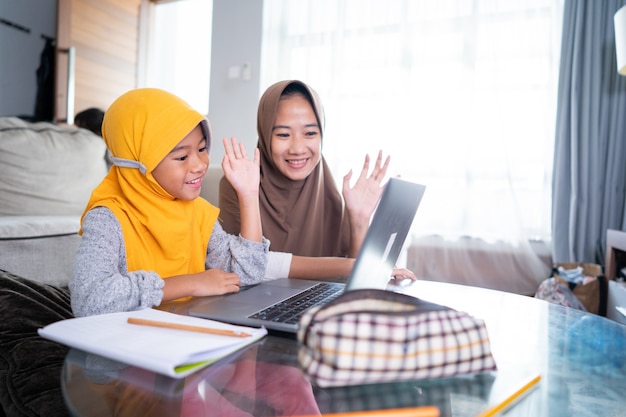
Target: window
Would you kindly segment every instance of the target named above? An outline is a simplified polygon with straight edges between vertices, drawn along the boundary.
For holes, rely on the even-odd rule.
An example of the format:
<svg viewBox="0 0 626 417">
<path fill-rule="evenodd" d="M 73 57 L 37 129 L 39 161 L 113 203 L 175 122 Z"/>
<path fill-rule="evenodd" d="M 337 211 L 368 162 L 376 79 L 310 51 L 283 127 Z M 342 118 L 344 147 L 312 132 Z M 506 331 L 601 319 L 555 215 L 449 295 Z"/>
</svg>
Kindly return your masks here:
<svg viewBox="0 0 626 417">
<path fill-rule="evenodd" d="M 307 82 L 320 93 L 326 112 L 326 129 L 323 150 L 337 181 L 351 168 L 358 174 L 366 152 L 374 156 L 379 149 L 392 156 L 390 175 L 400 174 L 428 186 L 414 226 L 419 233 L 456 237 L 469 236 L 487 240 L 550 239 L 551 172 L 563 0 L 389 0 L 265 0 L 261 90 L 278 80 L 294 78 Z"/>
<path fill-rule="evenodd" d="M 186 100 L 192 107 L 204 114 L 208 114 L 209 98 L 211 43 L 212 13 L 212 0 L 178 0 L 174 1 L 157 2 L 152 9 L 149 39 L 147 72 L 146 77 L 146 86 L 161 88 L 171 92 Z"/>
</svg>

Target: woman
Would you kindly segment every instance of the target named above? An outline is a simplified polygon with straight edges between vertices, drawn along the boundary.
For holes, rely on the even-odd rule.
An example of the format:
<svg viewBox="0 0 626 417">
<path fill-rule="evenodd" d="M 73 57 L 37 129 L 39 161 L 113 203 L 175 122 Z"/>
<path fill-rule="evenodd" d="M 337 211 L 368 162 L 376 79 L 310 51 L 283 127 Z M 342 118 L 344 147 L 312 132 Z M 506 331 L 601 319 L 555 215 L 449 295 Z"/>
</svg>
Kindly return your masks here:
<svg viewBox="0 0 626 417">
<path fill-rule="evenodd" d="M 257 118 L 258 146 L 260 153 L 261 175 L 259 197 L 264 236 L 270 240 L 270 257 L 267 262 L 273 265 L 278 257 L 274 252 L 293 254 L 292 258 L 282 258 L 283 271 L 290 277 L 307 278 L 327 278 L 348 275 L 365 236 L 371 216 L 383 191 L 381 184 L 389 163 L 389 156 L 383 163 L 380 151 L 372 173 L 368 176 L 370 160 L 367 155 L 361 173 L 354 186 L 350 188 L 351 170 L 343 179 L 343 190 L 340 194 L 321 151 L 324 125 L 324 112 L 319 98 L 315 91 L 301 81 L 289 80 L 279 82 L 269 87 L 260 99 Z M 220 185 L 220 222 L 227 233 L 236 234 L 240 232 L 239 205 L 236 193 L 227 179 L 222 178 Z M 405 270 L 395 272 L 414 279 L 413 274 Z"/>
</svg>

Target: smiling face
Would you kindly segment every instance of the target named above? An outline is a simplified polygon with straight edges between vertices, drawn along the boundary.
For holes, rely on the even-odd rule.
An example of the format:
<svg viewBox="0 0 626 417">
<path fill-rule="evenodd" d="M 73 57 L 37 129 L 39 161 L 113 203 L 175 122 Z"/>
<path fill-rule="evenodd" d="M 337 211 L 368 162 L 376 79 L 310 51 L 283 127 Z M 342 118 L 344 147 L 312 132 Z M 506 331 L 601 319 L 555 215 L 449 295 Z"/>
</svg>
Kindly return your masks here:
<svg viewBox="0 0 626 417">
<path fill-rule="evenodd" d="M 190 133 L 183 138 L 157 166 L 152 172 L 153 176 L 163 189 L 176 199 L 185 200 L 192 200 L 198 197 L 200 193 L 203 179 L 207 171 L 209 164 L 209 157 L 206 139 L 200 126 L 198 124 Z"/>
<path fill-rule="evenodd" d="M 271 143 L 271 157 L 276 168 L 286 177 L 292 180 L 303 180 L 311 173 L 321 158 L 321 145 L 322 137 L 320 127 L 311 104 L 302 94 L 283 96 L 279 102 L 272 130 Z"/>
</svg>

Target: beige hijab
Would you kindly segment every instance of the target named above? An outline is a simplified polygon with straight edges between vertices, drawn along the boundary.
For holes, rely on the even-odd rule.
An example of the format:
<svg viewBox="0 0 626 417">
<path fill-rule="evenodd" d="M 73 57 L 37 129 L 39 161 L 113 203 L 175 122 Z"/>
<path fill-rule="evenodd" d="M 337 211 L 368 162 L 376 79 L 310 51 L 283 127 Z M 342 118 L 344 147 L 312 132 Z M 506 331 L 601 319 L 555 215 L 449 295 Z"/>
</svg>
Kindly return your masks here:
<svg viewBox="0 0 626 417">
<path fill-rule="evenodd" d="M 311 174 L 304 180 L 294 181 L 284 176 L 276 167 L 271 157 L 271 136 L 279 101 L 286 88 L 294 84 L 301 86 L 305 96 L 311 103 L 323 136 L 324 122 L 324 112 L 318 94 L 303 82 L 296 80 L 289 80 L 279 82 L 269 87 L 260 99 L 257 117 L 258 146 L 261 157 L 261 166 L 260 201 L 262 222 L 264 235 L 271 241 L 270 250 L 291 253 L 302 256 L 347 256 L 349 248 L 350 234 L 347 212 L 344 207 L 343 200 L 323 156 Z M 222 178 L 220 185 L 220 220 L 225 230 L 231 233 L 239 233 L 240 228 L 238 203 L 236 193 L 226 179 Z"/>
</svg>

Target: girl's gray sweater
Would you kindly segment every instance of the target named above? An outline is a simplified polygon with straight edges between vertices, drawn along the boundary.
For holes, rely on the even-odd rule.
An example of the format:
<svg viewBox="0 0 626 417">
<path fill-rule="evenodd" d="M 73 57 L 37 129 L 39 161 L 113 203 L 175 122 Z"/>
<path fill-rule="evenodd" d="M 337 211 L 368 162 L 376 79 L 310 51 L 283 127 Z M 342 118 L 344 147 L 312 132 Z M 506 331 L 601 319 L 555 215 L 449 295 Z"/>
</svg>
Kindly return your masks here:
<svg viewBox="0 0 626 417">
<path fill-rule="evenodd" d="M 128 272 L 125 244 L 120 224 L 112 211 L 104 207 L 96 207 L 84 215 L 82 226 L 82 241 L 77 253 L 72 279 L 69 285 L 73 312 L 77 316 L 85 316 L 112 312 L 137 310 L 160 305 L 163 295 L 163 280 L 156 272 L 143 270 Z M 216 220 L 209 242 L 205 264 L 206 269 L 216 268 L 239 275 L 242 285 L 254 284 L 262 281 L 266 270 L 269 241 L 264 238 L 262 243 L 249 241 L 239 236 L 227 234 Z"/>
</svg>

